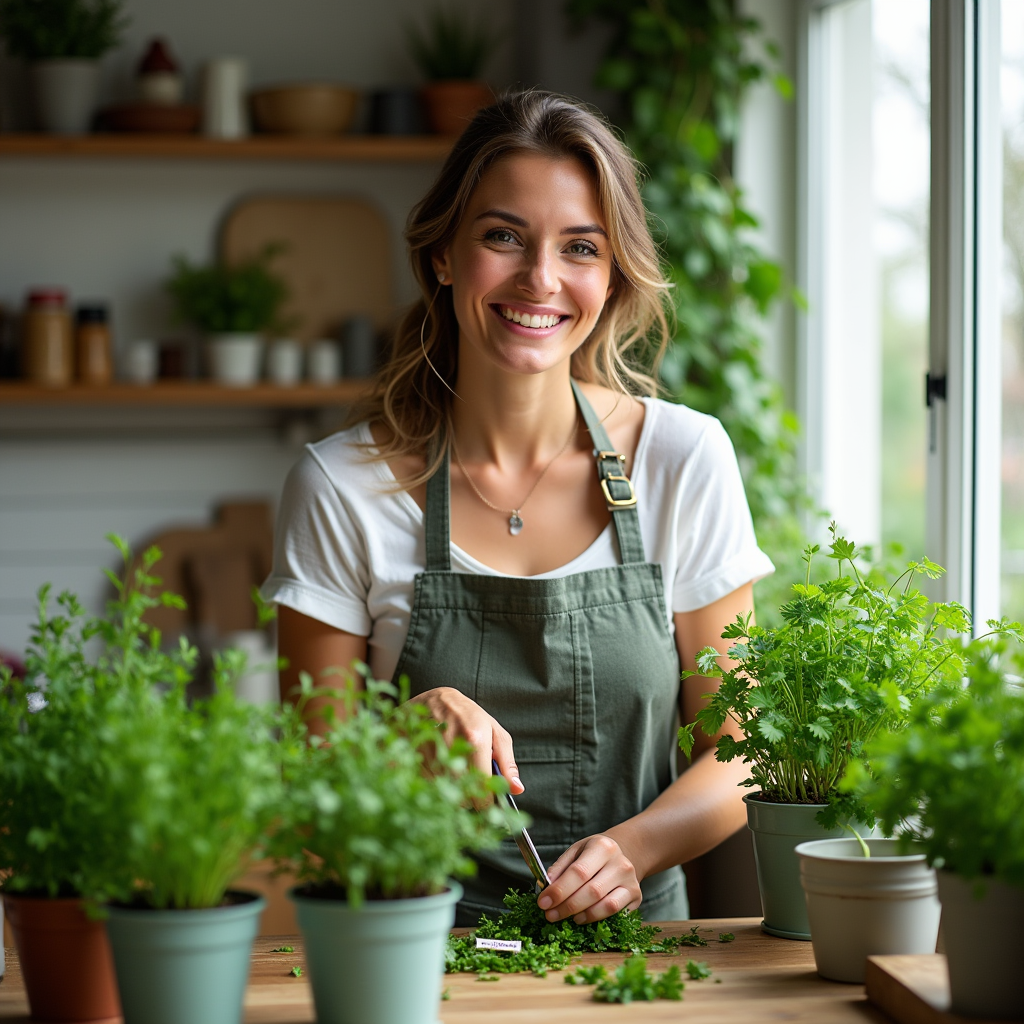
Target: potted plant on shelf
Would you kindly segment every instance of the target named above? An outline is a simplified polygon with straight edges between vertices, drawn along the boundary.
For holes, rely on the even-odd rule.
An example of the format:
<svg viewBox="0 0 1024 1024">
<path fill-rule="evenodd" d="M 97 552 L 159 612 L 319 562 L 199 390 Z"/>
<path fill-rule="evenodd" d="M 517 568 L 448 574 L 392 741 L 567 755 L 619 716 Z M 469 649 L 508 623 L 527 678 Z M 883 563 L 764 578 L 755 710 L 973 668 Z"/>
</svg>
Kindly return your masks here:
<svg viewBox="0 0 1024 1024">
<path fill-rule="evenodd" d="M 794 596 L 781 610 L 783 624 L 776 628 L 758 627 L 741 616 L 722 636 L 735 642 L 728 652 L 734 663 L 725 671 L 719 664 L 720 653 L 712 647 L 702 651 L 696 660 L 701 674 L 722 680 L 696 719 L 707 735 L 714 735 L 729 718 L 739 726 L 740 740 L 726 734 L 718 742 L 716 756 L 721 762 L 741 758 L 752 767 L 746 785 L 759 791 L 745 797 L 753 843 L 766 932 L 788 938 L 811 938 L 795 847 L 803 841 L 834 836 L 844 826 L 870 831 L 874 818 L 849 794 L 838 788 L 849 763 L 861 757 L 864 744 L 881 731 L 905 724 L 912 702 L 943 680 L 958 678 L 964 661 L 958 634 L 970 632 L 969 614 L 957 603 L 932 604 L 912 584 L 918 573 L 935 579 L 943 570 L 930 561 L 911 562 L 893 583 L 857 567 L 861 554 L 833 525 L 829 557 L 837 562 L 837 577 L 817 585 L 811 582 L 811 564 L 819 546 L 807 547 L 805 581 L 793 586 Z M 693 724 L 680 730 L 680 745 L 689 754 L 693 741 Z"/>
<path fill-rule="evenodd" d="M 937 871 L 953 1013 L 978 1019 L 1024 1019 L 1024 991 L 1019 982 L 1019 928 L 1024 915 L 1024 693 L 1021 688 L 1024 660 L 1019 645 L 1009 651 L 1010 639 L 1024 640 L 1020 623 L 990 623 L 1001 635 L 971 645 L 966 670 L 967 685 L 954 678 L 914 705 L 907 728 L 882 734 L 868 747 L 866 765 L 851 769 L 849 784 L 890 830 L 896 829 L 901 848 L 920 848 Z"/>
<path fill-rule="evenodd" d="M 428 83 L 421 90 L 421 97 L 429 125 L 436 134 L 459 135 L 478 110 L 494 101 L 493 91 L 479 77 L 484 64 L 495 48 L 497 37 L 478 24 L 474 25 L 467 14 L 454 8 L 437 7 L 428 16 L 425 27 L 409 26 L 407 30 L 410 49 L 415 62 Z"/>
<path fill-rule="evenodd" d="M 123 0 L 0 0 L 0 32 L 10 56 L 24 59 L 30 63 L 34 95 L 40 127 L 46 132 L 70 135 L 88 132 L 97 103 L 100 58 L 118 45 L 126 23 L 122 16 Z"/>
<path fill-rule="evenodd" d="M 168 654 L 140 645 L 139 618 L 147 604 L 137 587 L 124 588 L 103 620 L 87 617 L 74 595 L 61 593 L 52 614 L 49 586 L 39 593 L 39 614 L 27 654 L 24 679 L 0 669 L 0 868 L 9 873 L 3 884 L 4 901 L 17 945 L 32 1014 L 40 1020 L 89 1020 L 117 1016 L 118 1000 L 104 923 L 86 912 L 86 903 L 126 894 L 132 885 L 132 868 L 125 855 L 129 825 L 112 795 L 117 762 L 110 736 L 111 723 L 134 718 L 152 679 L 168 679 L 187 668 L 189 654 Z M 87 645 L 99 645 L 99 653 L 87 658 Z"/>
<path fill-rule="evenodd" d="M 207 336 L 209 365 L 212 377 L 220 383 L 230 386 L 251 386 L 259 380 L 264 331 L 282 326 L 277 319 L 288 292 L 284 281 L 270 269 L 270 263 L 280 251 L 280 247 L 268 246 L 259 256 L 235 265 L 195 266 L 182 256 L 174 259 L 174 272 L 167 285 L 175 305 L 178 319 L 199 329 Z"/>
<path fill-rule="evenodd" d="M 447 746 L 425 707 L 408 701 L 407 681 L 400 688 L 367 677 L 360 692 L 352 681 L 336 697 L 344 704 L 341 716 L 328 713 L 324 737 L 309 736 L 300 716 L 314 691 L 308 675 L 303 677 L 303 693 L 295 706 L 287 707 L 292 720 L 285 739 L 285 810 L 269 850 L 301 883 L 291 891 L 303 936 L 317 1019 L 322 1024 L 435 1024 L 442 985 L 446 939 L 462 889 L 451 876 L 471 873 L 475 866 L 467 853 L 497 844 L 506 833 L 511 817 L 493 801 L 504 785 L 502 779 L 486 777 L 469 765 L 469 747 L 461 740 Z"/>
</svg>

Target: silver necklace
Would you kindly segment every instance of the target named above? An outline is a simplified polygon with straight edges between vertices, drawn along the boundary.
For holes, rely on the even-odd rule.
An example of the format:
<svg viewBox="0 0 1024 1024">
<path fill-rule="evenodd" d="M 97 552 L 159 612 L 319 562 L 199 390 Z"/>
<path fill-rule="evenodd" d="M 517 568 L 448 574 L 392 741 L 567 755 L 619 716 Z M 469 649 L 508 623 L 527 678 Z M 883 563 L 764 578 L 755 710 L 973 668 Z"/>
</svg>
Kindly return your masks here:
<svg viewBox="0 0 1024 1024">
<path fill-rule="evenodd" d="M 509 516 L 509 531 L 512 536 L 518 536 L 522 531 L 525 525 L 522 516 L 522 509 L 554 462 L 566 451 L 576 436 L 578 429 L 578 423 L 574 420 L 573 430 L 562 447 L 543 469 L 526 495 L 520 502 L 518 507 L 513 509 L 504 509 L 494 504 L 485 497 L 477 487 L 468 473 L 462 461 L 452 433 L 450 443 L 458 465 L 465 478 L 478 498 L 488 507 L 493 510 Z"/>
</svg>

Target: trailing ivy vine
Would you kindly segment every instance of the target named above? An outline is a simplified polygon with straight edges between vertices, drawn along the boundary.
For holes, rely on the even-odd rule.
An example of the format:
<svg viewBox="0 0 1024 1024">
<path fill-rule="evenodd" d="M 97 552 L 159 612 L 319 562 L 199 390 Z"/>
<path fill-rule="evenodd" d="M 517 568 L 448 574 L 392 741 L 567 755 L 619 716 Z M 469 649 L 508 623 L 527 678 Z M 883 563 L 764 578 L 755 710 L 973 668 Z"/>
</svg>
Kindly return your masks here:
<svg viewBox="0 0 1024 1024">
<path fill-rule="evenodd" d="M 661 370 L 663 383 L 673 398 L 720 418 L 737 449 L 759 538 L 780 569 L 775 579 L 789 579 L 804 544 L 797 512 L 804 499 L 795 464 L 796 418 L 785 406 L 780 387 L 763 372 L 760 327 L 765 316 L 786 291 L 781 267 L 762 253 L 751 237 L 758 223 L 732 176 L 732 148 L 737 136 L 741 99 L 752 84 L 771 78 L 781 95 L 791 97 L 792 84 L 769 65 L 777 62 L 778 48 L 763 39 L 764 61 L 751 56 L 751 43 L 762 35 L 758 21 L 737 14 L 728 0 L 567 0 L 568 15 L 579 26 L 597 20 L 612 26 L 612 38 L 594 83 L 621 96 L 621 127 L 629 146 L 647 171 L 642 191 L 670 271 L 677 322 L 675 338 Z M 778 585 L 767 582 L 759 587 L 759 610 L 768 619 L 785 597 Z"/>
</svg>

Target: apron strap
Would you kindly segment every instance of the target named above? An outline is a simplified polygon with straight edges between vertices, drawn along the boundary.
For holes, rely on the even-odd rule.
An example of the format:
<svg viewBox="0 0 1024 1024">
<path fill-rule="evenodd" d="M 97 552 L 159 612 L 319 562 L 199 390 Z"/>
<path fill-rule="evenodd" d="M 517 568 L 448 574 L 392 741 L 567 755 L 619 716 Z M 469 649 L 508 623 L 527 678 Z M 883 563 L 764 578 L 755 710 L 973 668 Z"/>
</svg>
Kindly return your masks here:
<svg viewBox="0 0 1024 1024">
<path fill-rule="evenodd" d="M 594 454 L 601 488 L 611 514 L 617 536 L 622 564 L 646 562 L 637 511 L 637 499 L 631 482 L 623 471 L 624 456 L 615 451 L 601 422 L 575 381 L 571 380 L 574 396 L 594 444 Z M 450 448 L 445 440 L 442 462 L 427 483 L 425 518 L 426 572 L 451 572 L 450 541 Z"/>
<path fill-rule="evenodd" d="M 443 459 L 438 469 L 427 482 L 426 506 L 425 510 L 426 572 L 451 572 L 450 543 L 450 451 L 446 436 L 443 445 Z"/>
<path fill-rule="evenodd" d="M 637 510 L 637 500 L 632 483 L 624 472 L 625 456 L 615 451 L 603 426 L 592 407 L 575 381 L 570 379 L 576 401 L 595 446 L 594 451 L 600 485 L 616 530 L 622 563 L 646 562 Z"/>
</svg>

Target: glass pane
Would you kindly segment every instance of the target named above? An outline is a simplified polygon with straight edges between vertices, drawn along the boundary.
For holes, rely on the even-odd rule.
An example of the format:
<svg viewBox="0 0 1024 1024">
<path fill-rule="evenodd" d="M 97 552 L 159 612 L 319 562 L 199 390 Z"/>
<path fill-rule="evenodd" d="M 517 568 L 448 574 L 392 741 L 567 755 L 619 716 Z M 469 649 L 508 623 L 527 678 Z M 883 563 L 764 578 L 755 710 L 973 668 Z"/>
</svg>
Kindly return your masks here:
<svg viewBox="0 0 1024 1024">
<path fill-rule="evenodd" d="M 899 543 L 912 558 L 925 553 L 925 487 L 927 424 L 923 395 L 928 347 L 928 246 L 930 159 L 929 103 L 929 0 L 873 0 L 874 88 L 873 121 L 875 213 L 874 235 L 879 277 L 879 307 L 882 353 L 882 539 L 885 544 Z"/>
<path fill-rule="evenodd" d="M 1017 620 L 1024 620 L 1024 5 L 1018 0 L 1003 0 L 1001 7 L 1002 29 L 1001 95 L 1004 157 L 1003 219 L 1004 267 L 1002 286 L 1003 318 L 1002 351 L 1002 433 L 1001 584 L 1002 614 Z"/>
</svg>

